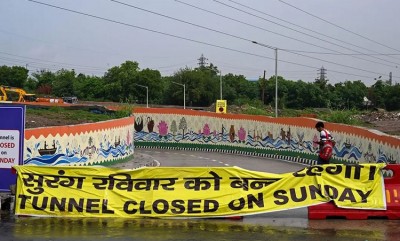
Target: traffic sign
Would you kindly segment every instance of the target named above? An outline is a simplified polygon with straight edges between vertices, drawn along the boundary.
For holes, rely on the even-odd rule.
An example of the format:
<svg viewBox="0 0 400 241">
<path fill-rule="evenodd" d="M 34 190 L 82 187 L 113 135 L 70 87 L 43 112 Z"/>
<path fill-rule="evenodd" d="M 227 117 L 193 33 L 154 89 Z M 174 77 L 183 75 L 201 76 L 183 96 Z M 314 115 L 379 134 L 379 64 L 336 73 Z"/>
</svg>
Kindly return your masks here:
<svg viewBox="0 0 400 241">
<path fill-rule="evenodd" d="M 216 113 L 226 113 L 227 111 L 227 101 L 225 100 L 217 100 L 216 105 Z"/>
<path fill-rule="evenodd" d="M 12 167 L 15 165 L 23 165 L 24 134 L 25 126 L 25 105 L 0 105 L 0 192 L 10 192 L 10 185 L 16 184 L 16 175 L 12 173 Z"/>
</svg>

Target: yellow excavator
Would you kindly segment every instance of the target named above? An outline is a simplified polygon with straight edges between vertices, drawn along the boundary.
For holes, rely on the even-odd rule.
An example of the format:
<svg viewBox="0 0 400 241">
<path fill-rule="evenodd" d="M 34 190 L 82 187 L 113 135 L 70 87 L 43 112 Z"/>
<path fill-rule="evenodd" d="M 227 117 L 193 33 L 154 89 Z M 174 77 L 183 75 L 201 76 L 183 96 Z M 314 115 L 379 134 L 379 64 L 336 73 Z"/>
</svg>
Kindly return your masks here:
<svg viewBox="0 0 400 241">
<path fill-rule="evenodd" d="M 36 95 L 34 94 L 30 94 L 26 93 L 23 89 L 15 87 L 5 86 L 1 85 L 0 88 L 0 101 L 7 101 L 26 102 L 32 102 L 36 101 Z M 16 100 L 12 100 L 9 96 L 8 98 L 7 92 L 13 92 L 18 94 L 18 99 Z"/>
</svg>

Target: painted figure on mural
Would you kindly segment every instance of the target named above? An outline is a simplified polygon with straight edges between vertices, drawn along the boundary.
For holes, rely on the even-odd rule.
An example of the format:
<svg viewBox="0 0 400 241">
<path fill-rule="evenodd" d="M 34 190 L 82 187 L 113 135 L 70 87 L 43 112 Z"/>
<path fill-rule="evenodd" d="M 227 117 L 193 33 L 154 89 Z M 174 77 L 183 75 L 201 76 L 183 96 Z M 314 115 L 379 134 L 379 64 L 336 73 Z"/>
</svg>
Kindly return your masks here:
<svg viewBox="0 0 400 241">
<path fill-rule="evenodd" d="M 317 165 L 329 164 L 332 156 L 333 150 L 335 143 L 334 139 L 330 132 L 326 129 L 325 130 L 325 126 L 323 122 L 317 122 L 315 126 L 315 127 L 320 134 L 320 140 L 314 143 L 319 144 L 319 153 L 317 161 Z"/>
<path fill-rule="evenodd" d="M 287 138 L 288 145 L 290 145 L 291 139 L 291 133 L 290 126 L 287 132 L 287 136 L 286 134 Z"/>
<path fill-rule="evenodd" d="M 304 147 L 304 132 L 297 132 L 298 144 L 299 147 Z"/>
<path fill-rule="evenodd" d="M 284 142 L 286 139 L 286 132 L 282 129 L 284 128 L 281 128 L 280 134 L 281 136 L 281 138 Z"/>
<path fill-rule="evenodd" d="M 154 120 L 150 117 L 148 117 L 147 120 L 148 121 L 147 125 L 149 133 L 153 132 L 154 124 Z"/>
<path fill-rule="evenodd" d="M 235 138 L 235 132 L 234 125 L 231 125 L 229 133 L 229 137 L 231 142 L 233 142 Z"/>
<path fill-rule="evenodd" d="M 143 130 L 143 118 L 139 116 L 140 117 L 135 118 L 134 127 L 137 132 L 139 132 Z"/>
<path fill-rule="evenodd" d="M 273 135 L 269 130 L 268 132 L 268 137 L 269 139 L 273 139 Z"/>
</svg>

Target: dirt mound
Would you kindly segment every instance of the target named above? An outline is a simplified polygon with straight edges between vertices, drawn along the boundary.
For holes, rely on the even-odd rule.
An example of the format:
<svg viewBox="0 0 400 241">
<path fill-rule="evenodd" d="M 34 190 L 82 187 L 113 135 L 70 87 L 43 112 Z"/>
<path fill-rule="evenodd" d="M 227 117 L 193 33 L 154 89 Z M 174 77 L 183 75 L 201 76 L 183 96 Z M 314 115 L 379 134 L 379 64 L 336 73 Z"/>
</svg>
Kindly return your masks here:
<svg viewBox="0 0 400 241">
<path fill-rule="evenodd" d="M 359 115 L 359 118 L 365 122 L 369 122 L 384 121 L 400 121 L 400 112 L 388 112 L 383 110 L 379 110 L 377 111 L 371 112 L 367 114 L 361 115 Z"/>
<path fill-rule="evenodd" d="M 356 116 L 354 117 L 366 123 L 372 124 L 372 128 L 388 134 L 393 135 L 400 136 L 400 112 L 389 112 L 382 110 L 376 110 L 378 111 L 369 112 L 371 113 Z"/>
</svg>

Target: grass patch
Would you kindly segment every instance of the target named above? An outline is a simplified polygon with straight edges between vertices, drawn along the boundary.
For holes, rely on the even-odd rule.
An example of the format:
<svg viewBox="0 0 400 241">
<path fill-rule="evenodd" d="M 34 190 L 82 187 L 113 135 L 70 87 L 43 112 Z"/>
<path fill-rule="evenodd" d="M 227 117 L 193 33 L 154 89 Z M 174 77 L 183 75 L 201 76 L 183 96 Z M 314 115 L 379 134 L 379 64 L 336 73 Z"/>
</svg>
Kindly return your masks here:
<svg viewBox="0 0 400 241">
<path fill-rule="evenodd" d="M 73 109 L 65 108 L 57 106 L 55 106 L 48 108 L 27 108 L 26 113 L 28 115 L 33 115 L 46 117 L 48 119 L 61 119 L 78 121 L 91 122 L 96 122 L 109 120 L 127 117 L 131 115 L 131 109 L 132 108 L 128 107 L 122 110 L 105 112 L 94 111 L 86 108 L 80 109 Z M 130 110 L 127 109 L 130 108 Z"/>
<path fill-rule="evenodd" d="M 303 110 L 291 109 L 279 109 L 278 116 L 281 117 L 294 117 L 315 115 L 314 119 L 317 118 L 327 122 L 344 124 L 356 126 L 361 126 L 368 127 L 368 123 L 364 122 L 355 116 L 365 113 L 363 111 L 353 110 L 333 110 L 326 108 L 308 108 Z M 271 116 L 275 116 L 274 109 L 273 112 L 267 110 L 265 107 L 256 105 L 244 105 L 241 109 L 241 114 Z"/>
<path fill-rule="evenodd" d="M 261 115 L 270 116 L 270 113 L 269 113 L 265 110 L 257 108 L 250 106 L 249 107 L 243 110 L 243 114 L 252 115 Z"/>
<path fill-rule="evenodd" d="M 361 113 L 360 112 L 355 110 L 343 110 L 341 111 L 332 111 L 331 113 L 327 114 L 321 115 L 321 119 L 325 120 L 329 122 L 335 123 L 339 123 L 351 125 L 362 125 L 365 123 L 356 118 L 353 117 L 357 115 Z"/>
</svg>

